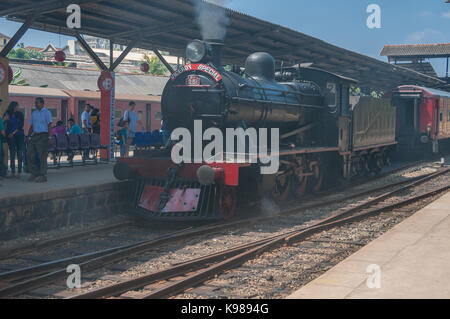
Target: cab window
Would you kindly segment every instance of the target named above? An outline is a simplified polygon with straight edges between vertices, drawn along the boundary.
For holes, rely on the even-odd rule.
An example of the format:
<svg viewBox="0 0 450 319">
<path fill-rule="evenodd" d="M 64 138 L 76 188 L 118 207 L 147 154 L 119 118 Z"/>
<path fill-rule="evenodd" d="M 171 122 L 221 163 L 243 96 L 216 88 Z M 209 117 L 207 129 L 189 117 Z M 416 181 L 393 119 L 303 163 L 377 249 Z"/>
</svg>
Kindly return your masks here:
<svg viewBox="0 0 450 319">
<path fill-rule="evenodd" d="M 332 82 L 327 82 L 326 87 L 326 95 L 325 93 L 326 104 L 330 107 L 335 107 L 337 104 L 337 87 L 336 83 Z"/>
</svg>

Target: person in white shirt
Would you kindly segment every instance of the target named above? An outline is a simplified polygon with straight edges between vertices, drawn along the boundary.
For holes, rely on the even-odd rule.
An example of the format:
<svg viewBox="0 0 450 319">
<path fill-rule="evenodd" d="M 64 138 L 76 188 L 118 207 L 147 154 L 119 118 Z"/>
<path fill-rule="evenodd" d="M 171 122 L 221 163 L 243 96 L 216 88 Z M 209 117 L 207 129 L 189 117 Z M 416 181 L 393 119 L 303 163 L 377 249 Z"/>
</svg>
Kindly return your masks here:
<svg viewBox="0 0 450 319">
<path fill-rule="evenodd" d="M 90 117 L 91 106 L 88 104 L 85 105 L 85 109 L 83 112 L 81 116 L 82 123 L 82 127 L 83 133 L 90 133 L 92 128 Z"/>
<path fill-rule="evenodd" d="M 31 113 L 30 125 L 28 133 L 29 139 L 27 153 L 28 164 L 31 175 L 28 181 L 34 181 L 40 183 L 47 182 L 47 165 L 48 147 L 51 143 L 52 135 L 52 113 L 44 107 L 44 99 L 41 97 L 36 97 L 35 102 L 36 109 Z M 39 167 L 37 166 L 36 155 L 37 153 L 39 160 Z"/>
</svg>

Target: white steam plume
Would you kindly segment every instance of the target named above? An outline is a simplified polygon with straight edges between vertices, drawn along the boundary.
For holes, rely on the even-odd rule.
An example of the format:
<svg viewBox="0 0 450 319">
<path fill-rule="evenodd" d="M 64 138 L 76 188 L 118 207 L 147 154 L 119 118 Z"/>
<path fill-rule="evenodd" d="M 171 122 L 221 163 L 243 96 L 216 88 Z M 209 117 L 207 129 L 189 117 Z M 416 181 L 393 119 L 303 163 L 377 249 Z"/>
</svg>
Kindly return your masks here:
<svg viewBox="0 0 450 319">
<path fill-rule="evenodd" d="M 192 0 L 196 8 L 196 18 L 202 34 L 203 40 L 211 39 L 220 40 L 224 40 L 229 22 L 229 20 L 225 7 L 224 8 L 226 0 L 210 0 L 206 1 L 200 0 Z"/>
</svg>

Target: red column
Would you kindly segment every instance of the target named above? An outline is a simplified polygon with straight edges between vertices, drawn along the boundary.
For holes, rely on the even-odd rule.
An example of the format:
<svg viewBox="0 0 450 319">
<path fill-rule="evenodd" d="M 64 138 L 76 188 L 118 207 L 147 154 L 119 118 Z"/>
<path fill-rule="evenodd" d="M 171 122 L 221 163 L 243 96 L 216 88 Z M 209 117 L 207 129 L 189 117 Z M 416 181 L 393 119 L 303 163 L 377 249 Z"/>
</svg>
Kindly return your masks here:
<svg viewBox="0 0 450 319">
<path fill-rule="evenodd" d="M 108 71 L 102 71 L 102 72 L 98 80 L 98 86 L 100 90 L 101 94 L 100 107 L 100 136 L 101 144 L 109 147 L 105 150 L 101 150 L 100 154 L 101 160 L 108 161 L 114 158 L 114 143 L 113 139 L 114 135 L 114 125 L 115 103 L 115 77 L 114 72 Z"/>
</svg>

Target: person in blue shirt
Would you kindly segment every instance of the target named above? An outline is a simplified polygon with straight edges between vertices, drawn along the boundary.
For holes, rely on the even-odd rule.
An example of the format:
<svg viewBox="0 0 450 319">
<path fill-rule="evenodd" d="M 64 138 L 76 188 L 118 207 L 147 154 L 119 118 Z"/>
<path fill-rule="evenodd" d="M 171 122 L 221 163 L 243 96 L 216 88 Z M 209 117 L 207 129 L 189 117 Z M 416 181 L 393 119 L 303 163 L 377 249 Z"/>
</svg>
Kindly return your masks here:
<svg viewBox="0 0 450 319">
<path fill-rule="evenodd" d="M 28 136 L 30 136 L 28 145 L 27 156 L 27 160 L 31 176 L 28 181 L 34 181 L 38 183 L 42 183 L 47 181 L 47 167 L 48 147 L 52 139 L 52 116 L 49 110 L 44 107 L 44 99 L 41 97 L 36 97 L 35 102 L 36 110 L 33 111 L 31 116 Z M 39 167 L 37 166 L 36 153 L 38 154 L 39 162 Z"/>
<path fill-rule="evenodd" d="M 82 130 L 81 129 L 75 122 L 73 118 L 72 118 L 68 120 L 68 133 L 71 134 L 76 135 L 80 135 L 82 134 Z"/>
<path fill-rule="evenodd" d="M 9 147 L 10 153 L 10 162 L 11 174 L 15 177 L 20 178 L 22 172 L 23 164 L 24 140 L 25 139 L 23 127 L 24 127 L 24 117 L 23 113 L 19 109 L 19 105 L 17 101 L 12 101 L 9 105 L 7 110 L 3 117 L 4 123 L 6 126 L 6 132 L 7 142 Z M 16 161 L 16 156 L 17 154 L 18 166 L 18 176 L 15 175 L 16 171 L 15 163 Z"/>
<path fill-rule="evenodd" d="M 126 146 L 126 154 L 129 154 L 129 149 L 132 142 L 136 134 L 137 128 L 137 124 L 139 124 L 143 129 L 143 126 L 135 110 L 136 104 L 134 101 L 130 101 L 129 104 L 129 109 L 126 110 L 123 117 L 124 121 L 128 121 L 128 127 L 127 136 L 128 138 Z"/>
</svg>

